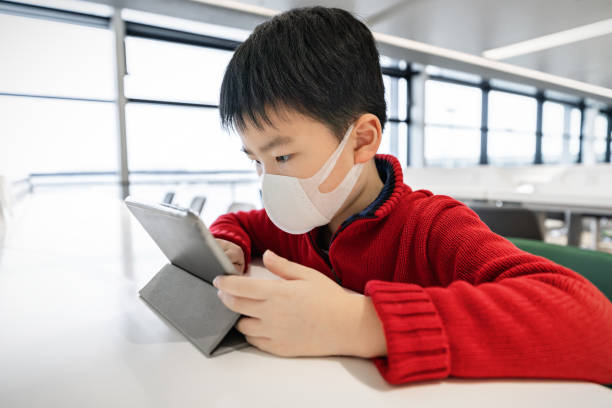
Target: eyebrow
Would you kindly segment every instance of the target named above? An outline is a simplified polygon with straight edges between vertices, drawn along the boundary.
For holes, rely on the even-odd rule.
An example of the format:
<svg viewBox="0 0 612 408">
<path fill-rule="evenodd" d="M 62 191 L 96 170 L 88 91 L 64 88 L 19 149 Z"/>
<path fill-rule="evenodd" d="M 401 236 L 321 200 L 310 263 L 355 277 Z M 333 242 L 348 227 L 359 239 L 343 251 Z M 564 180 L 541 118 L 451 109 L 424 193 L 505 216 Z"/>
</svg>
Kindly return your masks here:
<svg viewBox="0 0 612 408">
<path fill-rule="evenodd" d="M 277 136 L 272 140 L 265 145 L 260 149 L 262 153 L 264 153 L 277 146 L 289 144 L 292 140 L 293 139 L 288 136 Z M 244 145 L 241 150 L 248 155 L 252 154 Z"/>
</svg>

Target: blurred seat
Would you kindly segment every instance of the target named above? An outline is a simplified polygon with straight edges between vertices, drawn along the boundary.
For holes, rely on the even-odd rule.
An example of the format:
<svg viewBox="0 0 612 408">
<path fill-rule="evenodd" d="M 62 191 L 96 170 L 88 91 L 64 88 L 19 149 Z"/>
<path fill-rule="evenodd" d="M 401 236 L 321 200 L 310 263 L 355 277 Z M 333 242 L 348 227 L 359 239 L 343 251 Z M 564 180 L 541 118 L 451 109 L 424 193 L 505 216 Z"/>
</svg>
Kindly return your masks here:
<svg viewBox="0 0 612 408">
<path fill-rule="evenodd" d="M 174 192 L 170 191 L 171 192 L 166 192 L 166 193 L 162 201 L 162 203 L 167 204 L 172 204 L 175 194 Z"/>
<path fill-rule="evenodd" d="M 199 215 L 201 214 L 206 201 L 206 197 L 204 196 L 196 196 L 192 198 L 191 203 L 189 208 L 194 212 Z"/>
<path fill-rule="evenodd" d="M 475 205 L 470 205 L 470 207 L 491 230 L 497 234 L 507 237 L 512 237 L 525 238 L 544 241 L 544 234 L 542 224 L 537 214 L 533 211 L 523 208 L 483 206 Z"/>
</svg>

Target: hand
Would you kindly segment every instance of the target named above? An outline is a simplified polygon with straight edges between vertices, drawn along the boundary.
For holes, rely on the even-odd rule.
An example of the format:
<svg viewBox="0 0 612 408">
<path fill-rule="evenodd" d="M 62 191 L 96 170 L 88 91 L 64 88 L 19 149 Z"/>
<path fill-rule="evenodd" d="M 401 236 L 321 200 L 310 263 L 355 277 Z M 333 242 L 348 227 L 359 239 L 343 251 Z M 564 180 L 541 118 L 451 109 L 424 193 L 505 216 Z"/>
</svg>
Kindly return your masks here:
<svg viewBox="0 0 612 408">
<path fill-rule="evenodd" d="M 318 271 L 290 261 L 268 250 L 264 254 L 263 259 L 265 267 L 283 280 L 267 280 L 241 276 L 218 276 L 213 283 L 219 290 L 219 297 L 228 308 L 243 315 L 235 327 L 243 333 L 250 344 L 262 350 L 281 356 L 351 355 L 369 357 L 386 354 L 386 344 L 382 327 L 370 299 L 360 294 L 347 293 L 342 287 Z"/>
<path fill-rule="evenodd" d="M 232 242 L 226 240 L 215 238 L 225 253 L 229 258 L 236 268 L 240 273 L 244 273 L 245 261 L 245 257 L 241 247 L 237 245 Z"/>
</svg>

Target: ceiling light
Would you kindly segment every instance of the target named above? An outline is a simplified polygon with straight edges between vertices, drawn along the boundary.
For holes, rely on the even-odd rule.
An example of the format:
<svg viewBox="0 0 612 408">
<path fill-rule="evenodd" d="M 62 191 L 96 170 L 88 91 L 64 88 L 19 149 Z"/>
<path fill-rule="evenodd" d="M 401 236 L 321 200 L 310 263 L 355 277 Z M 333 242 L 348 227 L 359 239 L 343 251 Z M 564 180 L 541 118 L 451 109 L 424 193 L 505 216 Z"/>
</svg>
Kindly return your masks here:
<svg viewBox="0 0 612 408">
<path fill-rule="evenodd" d="M 509 45 L 485 51 L 481 54 L 487 58 L 497 60 L 506 59 L 547 49 L 605 35 L 612 33 L 612 19 L 608 19 L 602 21 L 543 36 Z"/>
</svg>

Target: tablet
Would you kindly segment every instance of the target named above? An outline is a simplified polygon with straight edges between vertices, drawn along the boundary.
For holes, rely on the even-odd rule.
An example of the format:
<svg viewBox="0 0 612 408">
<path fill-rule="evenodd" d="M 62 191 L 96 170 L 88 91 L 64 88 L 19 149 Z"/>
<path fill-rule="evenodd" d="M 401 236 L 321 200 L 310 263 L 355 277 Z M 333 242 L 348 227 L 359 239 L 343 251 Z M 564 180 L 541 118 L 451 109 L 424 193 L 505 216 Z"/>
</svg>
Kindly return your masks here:
<svg viewBox="0 0 612 408">
<path fill-rule="evenodd" d="M 124 201 L 130 211 L 145 229 L 172 264 L 212 284 L 213 279 L 218 275 L 227 274 L 240 274 L 229 259 L 199 216 L 191 210 L 168 204 L 158 203 L 160 204 L 140 202 L 129 196 Z"/>
</svg>

